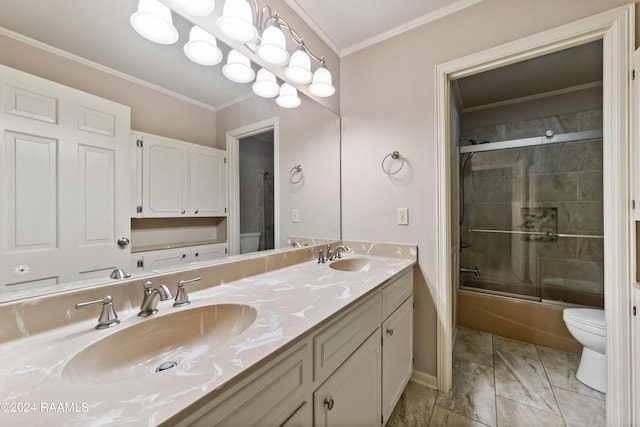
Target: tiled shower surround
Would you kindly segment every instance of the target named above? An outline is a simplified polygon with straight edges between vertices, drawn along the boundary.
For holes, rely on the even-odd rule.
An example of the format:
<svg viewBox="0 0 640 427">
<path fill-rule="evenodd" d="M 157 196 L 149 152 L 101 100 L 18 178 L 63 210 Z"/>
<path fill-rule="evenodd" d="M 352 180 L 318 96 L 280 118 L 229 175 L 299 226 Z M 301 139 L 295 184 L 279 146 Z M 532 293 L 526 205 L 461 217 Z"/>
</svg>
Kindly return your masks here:
<svg viewBox="0 0 640 427">
<path fill-rule="evenodd" d="M 603 156 L 602 139 L 588 140 L 474 153 L 464 170 L 464 221 L 460 228 L 461 241 L 472 244 L 460 252 L 460 267 L 478 268 L 479 276 L 468 273 L 461 274 L 460 285 L 528 296 L 538 298 L 601 307 L 604 303 L 604 262 L 603 238 L 587 238 L 558 237 L 554 240 L 540 241 L 517 234 L 499 234 L 468 231 L 474 229 L 529 231 L 554 226 L 559 234 L 603 235 L 603 187 L 602 182 Z M 589 111 L 580 113 L 463 131 L 462 135 L 480 142 L 493 142 L 545 135 L 546 130 L 552 130 L 555 134 L 602 129 L 602 111 Z M 461 154 L 461 164 L 468 154 Z"/>
</svg>

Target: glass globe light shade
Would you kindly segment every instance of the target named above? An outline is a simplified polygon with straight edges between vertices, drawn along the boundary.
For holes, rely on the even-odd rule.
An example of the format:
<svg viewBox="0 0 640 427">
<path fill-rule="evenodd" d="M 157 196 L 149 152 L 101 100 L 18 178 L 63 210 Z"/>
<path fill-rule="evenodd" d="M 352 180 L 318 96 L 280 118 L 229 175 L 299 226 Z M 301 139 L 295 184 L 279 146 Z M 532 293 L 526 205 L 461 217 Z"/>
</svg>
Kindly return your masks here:
<svg viewBox="0 0 640 427">
<path fill-rule="evenodd" d="M 177 29 L 173 25 L 171 11 L 168 7 L 162 4 L 157 0 L 139 0 L 137 12 L 133 13 L 130 18 L 130 22 L 134 29 L 142 36 L 151 41 L 162 44 L 171 44 L 176 42 L 179 37 Z"/>
<path fill-rule="evenodd" d="M 251 67 L 249 58 L 234 49 L 229 52 L 227 62 L 223 67 L 222 72 L 226 78 L 237 83 L 247 83 L 253 80 L 255 73 Z"/>
<path fill-rule="evenodd" d="M 259 96 L 266 98 L 272 98 L 278 95 L 280 88 L 277 83 L 275 75 L 269 71 L 263 68 L 262 68 L 257 72 L 256 80 L 252 87 L 253 92 Z"/>
<path fill-rule="evenodd" d="M 284 71 L 285 75 L 289 81 L 300 84 L 306 84 L 312 82 L 312 74 L 310 70 L 310 57 L 304 50 L 298 49 L 293 53 L 288 67 Z"/>
<path fill-rule="evenodd" d="M 193 26 L 189 35 L 189 41 L 185 44 L 184 49 L 185 55 L 192 61 L 201 65 L 210 66 L 216 65 L 221 61 L 223 56 L 221 51 L 217 46 L 217 42 L 215 37 L 198 26 Z"/>
<path fill-rule="evenodd" d="M 177 9 L 195 16 L 206 16 L 212 13 L 215 8 L 215 0 L 169 0 Z"/>
<path fill-rule="evenodd" d="M 297 91 L 294 87 L 287 83 L 283 83 L 280 88 L 279 95 L 276 99 L 276 103 L 280 106 L 284 108 L 295 108 L 300 105 L 301 101 L 297 94 Z"/>
<path fill-rule="evenodd" d="M 285 36 L 279 26 L 274 24 L 266 28 L 262 35 L 261 43 L 258 47 L 256 52 L 259 57 L 270 64 L 280 66 L 286 64 L 289 60 L 289 54 L 286 49 L 286 43 Z"/>
<path fill-rule="evenodd" d="M 332 77 L 330 72 L 325 66 L 321 66 L 314 72 L 313 76 L 313 80 L 309 87 L 309 91 L 312 95 L 320 97 L 329 97 L 335 93 L 335 88 L 332 84 Z"/>
<path fill-rule="evenodd" d="M 253 42 L 257 37 L 257 31 L 253 24 L 253 13 L 250 4 L 245 0 L 226 0 L 224 6 L 222 16 L 216 22 L 217 28 L 226 35 L 234 40 L 245 43 Z"/>
</svg>

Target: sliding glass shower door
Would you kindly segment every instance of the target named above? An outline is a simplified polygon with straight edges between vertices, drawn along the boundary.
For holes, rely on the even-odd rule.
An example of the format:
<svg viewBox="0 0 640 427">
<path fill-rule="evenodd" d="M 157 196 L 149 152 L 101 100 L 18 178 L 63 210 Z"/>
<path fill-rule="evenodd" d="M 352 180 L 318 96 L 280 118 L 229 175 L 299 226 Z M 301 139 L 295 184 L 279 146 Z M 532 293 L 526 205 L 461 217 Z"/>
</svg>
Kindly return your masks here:
<svg viewBox="0 0 640 427">
<path fill-rule="evenodd" d="M 465 146 L 460 148 L 461 184 L 461 219 L 460 288 L 527 299 L 602 307 L 604 303 L 603 205 L 602 182 L 603 157 L 601 131 L 588 131 L 561 135 Z"/>
</svg>

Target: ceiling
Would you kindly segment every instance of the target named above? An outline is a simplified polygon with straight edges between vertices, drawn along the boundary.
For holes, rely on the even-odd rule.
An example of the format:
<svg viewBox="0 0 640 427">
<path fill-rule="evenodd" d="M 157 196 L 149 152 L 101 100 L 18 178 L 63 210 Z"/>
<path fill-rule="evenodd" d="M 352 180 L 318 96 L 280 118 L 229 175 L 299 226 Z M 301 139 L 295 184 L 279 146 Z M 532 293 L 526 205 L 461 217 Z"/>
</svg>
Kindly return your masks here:
<svg viewBox="0 0 640 427">
<path fill-rule="evenodd" d="M 192 25 L 179 15 L 173 14 L 174 24 L 180 33 L 180 42 L 170 46 L 158 45 L 139 36 L 129 24 L 129 17 L 137 8 L 137 0 L 0 0 L 0 27 L 22 35 L 107 68 L 124 74 L 154 87 L 161 88 L 212 109 L 220 108 L 251 95 L 251 84 L 236 84 L 225 79 L 221 72 L 221 65 L 206 67 L 194 64 L 185 57 L 182 48 Z M 481 0 L 403 0 L 398 8 L 398 2 L 378 0 L 285 0 L 316 32 L 342 56 L 412 28 L 474 4 Z M 555 54 L 529 61 L 527 66 L 516 64 L 503 69 L 466 78 L 458 82 L 465 108 L 580 84 L 601 80 L 602 60 L 602 46 L 577 48 L 570 56 Z M 218 0 L 215 13 L 220 13 L 222 1 Z M 229 49 L 220 43 L 223 53 Z M 261 0 L 260 5 L 268 4 L 268 0 Z"/>
</svg>

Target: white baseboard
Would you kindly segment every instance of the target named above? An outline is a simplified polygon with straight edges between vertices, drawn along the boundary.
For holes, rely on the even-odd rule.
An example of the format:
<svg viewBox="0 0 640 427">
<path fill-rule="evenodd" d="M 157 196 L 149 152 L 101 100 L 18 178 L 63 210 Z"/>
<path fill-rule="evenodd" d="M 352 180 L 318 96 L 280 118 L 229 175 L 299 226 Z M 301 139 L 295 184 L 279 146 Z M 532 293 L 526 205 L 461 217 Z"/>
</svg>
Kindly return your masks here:
<svg viewBox="0 0 640 427">
<path fill-rule="evenodd" d="M 436 377 L 430 374 L 420 371 L 414 369 L 410 381 L 411 381 L 424 386 L 438 390 L 438 382 Z"/>
</svg>

